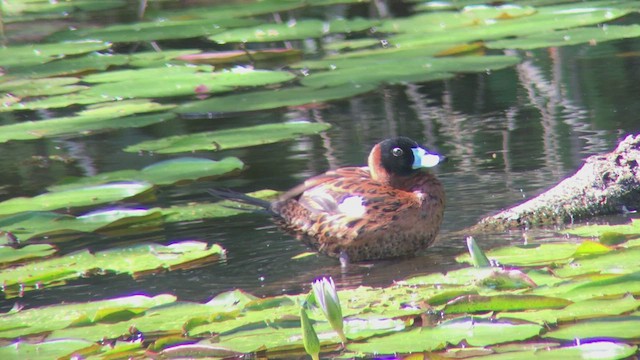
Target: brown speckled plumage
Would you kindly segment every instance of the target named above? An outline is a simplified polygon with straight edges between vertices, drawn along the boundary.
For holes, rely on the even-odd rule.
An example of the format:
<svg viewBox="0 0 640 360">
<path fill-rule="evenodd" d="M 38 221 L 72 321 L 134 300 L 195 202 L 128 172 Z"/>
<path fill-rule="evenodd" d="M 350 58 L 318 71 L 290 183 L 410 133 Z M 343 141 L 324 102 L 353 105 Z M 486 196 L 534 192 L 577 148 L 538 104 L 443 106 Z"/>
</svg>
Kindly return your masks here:
<svg viewBox="0 0 640 360">
<path fill-rule="evenodd" d="M 347 255 L 350 262 L 410 255 L 433 244 L 443 218 L 445 199 L 443 186 L 434 175 L 423 169 L 417 169 L 411 165 L 415 161 L 412 151 L 419 146 L 412 140 L 402 137 L 386 140 L 374 146 L 369 156 L 368 167 L 349 167 L 332 170 L 308 180 L 287 192 L 268 206 L 279 226 L 315 249 L 330 256 Z M 425 151 L 432 158 L 439 155 Z"/>
</svg>

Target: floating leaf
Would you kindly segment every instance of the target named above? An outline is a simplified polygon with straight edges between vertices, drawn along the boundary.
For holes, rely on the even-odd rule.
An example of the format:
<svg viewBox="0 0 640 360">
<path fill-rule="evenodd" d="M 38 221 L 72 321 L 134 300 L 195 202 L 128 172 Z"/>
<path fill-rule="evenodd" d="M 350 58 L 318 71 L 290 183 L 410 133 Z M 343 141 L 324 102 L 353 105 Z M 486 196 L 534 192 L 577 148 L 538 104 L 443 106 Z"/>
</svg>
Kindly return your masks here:
<svg viewBox="0 0 640 360">
<path fill-rule="evenodd" d="M 116 248 L 98 252 L 91 254 L 86 250 L 56 258 L 45 260 L 3 270 L 0 274 L 0 283 L 4 284 L 5 295 L 12 295 L 19 285 L 24 290 L 32 290 L 37 284 L 38 288 L 76 278 L 87 274 L 92 271 L 100 273 L 111 272 L 135 275 L 139 273 L 167 269 L 171 270 L 195 261 L 213 261 L 219 258 L 225 251 L 218 245 L 210 246 L 206 243 L 194 241 L 185 241 L 164 246 L 156 244 L 141 244 L 123 248 Z"/>
<path fill-rule="evenodd" d="M 118 183 L 94 186 L 55 192 L 46 193 L 32 198 L 23 197 L 13 198 L 0 203 L 0 215 L 13 214 L 28 211 L 43 211 L 74 207 L 91 206 L 118 201 L 138 195 L 151 189 L 152 185 L 147 183 L 131 182 Z"/>
<path fill-rule="evenodd" d="M 456 344 L 464 340 L 471 346 L 485 346 L 514 341 L 522 341 L 538 335 L 542 329 L 540 325 L 530 324 L 519 324 L 503 320 L 495 321 L 479 318 L 465 317 L 446 321 L 433 328 L 421 328 L 391 335 L 369 339 L 365 342 L 349 344 L 349 350 L 368 353 L 381 354 L 390 354 L 427 351 L 431 351 L 443 348 L 448 344 Z"/>
<path fill-rule="evenodd" d="M 195 95 L 229 91 L 242 86 L 259 86 L 289 81 L 295 77 L 292 73 L 284 71 L 275 71 L 240 69 L 230 71 L 216 72 L 172 71 L 166 70 L 171 68 L 164 67 L 137 71 L 126 71 L 133 74 L 128 79 L 120 81 L 110 82 L 95 85 L 81 94 L 88 96 L 100 96 L 110 98 L 149 98 L 168 97 L 186 95 Z M 115 76 L 123 77 L 116 73 Z"/>
<path fill-rule="evenodd" d="M 78 85 L 74 85 L 81 79 L 74 77 L 60 77 L 58 78 L 30 79 L 29 80 L 23 79 L 12 80 L 4 82 L 0 82 L 0 91 L 10 92 L 12 95 L 20 97 L 28 97 L 43 96 L 65 94 L 79 91 L 87 88 L 86 86 Z"/>
<path fill-rule="evenodd" d="M 558 263 L 565 263 L 571 260 L 579 245 L 568 243 L 557 243 L 555 244 L 541 244 L 519 245 L 504 247 L 487 251 L 486 255 L 490 258 L 503 265 L 522 266 L 528 266 Z M 456 257 L 456 260 L 462 262 L 471 262 L 468 253 L 460 256 Z"/>
<path fill-rule="evenodd" d="M 197 64 L 227 64 L 240 62 L 253 61 L 257 62 L 264 61 L 285 59 L 288 60 L 299 59 L 302 55 L 302 51 L 296 49 L 276 48 L 275 49 L 253 50 L 236 50 L 213 52 L 180 56 L 176 59 Z"/>
<path fill-rule="evenodd" d="M 35 237 L 48 236 L 56 236 L 56 240 L 60 240 L 62 235 L 66 235 L 66 238 L 71 238 L 78 233 L 93 232 L 105 233 L 124 226 L 133 231 L 136 226 L 152 225 L 162 217 L 160 209 L 109 209 L 96 211 L 77 217 L 51 212 L 40 212 L 30 211 L 0 218 L 0 229 L 12 232 L 21 242 L 25 242 Z"/>
<path fill-rule="evenodd" d="M 482 359 L 491 360 L 528 359 L 550 360 L 563 359 L 588 359 L 611 360 L 624 359 L 634 355 L 638 347 L 630 345 L 607 341 L 597 341 L 579 345 L 557 348 L 542 347 L 538 349 L 529 349 L 521 351 L 513 351 L 483 356 Z"/>
<path fill-rule="evenodd" d="M 139 312 L 152 307 L 176 302 L 175 296 L 164 294 L 151 297 L 138 295 L 81 303 L 69 303 L 22 310 L 14 313 L 4 314 L 0 318 L 0 337 L 9 339 L 27 335 L 56 330 L 65 328 L 78 323 L 82 320 L 85 326 L 102 320 L 96 317 L 98 313 L 112 312 L 127 309 L 135 310 Z"/>
<path fill-rule="evenodd" d="M 640 322 L 640 317 L 636 316 L 623 317 L 586 320 L 572 324 L 562 325 L 559 329 L 550 331 L 543 335 L 544 338 L 550 338 L 564 340 L 585 339 L 596 338 L 600 339 L 604 338 L 613 339 L 632 339 L 640 337 L 640 328 L 638 325 Z"/>
<path fill-rule="evenodd" d="M 316 89 L 304 87 L 292 87 L 284 89 L 244 93 L 217 97 L 205 100 L 187 103 L 178 107 L 176 112 L 183 113 L 213 113 L 236 112 L 253 111 L 278 108 L 283 107 L 322 103 L 334 100 L 343 99 L 366 93 L 373 90 L 377 87 L 371 84 L 361 85 L 346 84 L 340 86 L 321 89 Z"/>
<path fill-rule="evenodd" d="M 47 41 L 64 41 L 80 39 L 96 39 L 111 42 L 127 42 L 154 41 L 170 39 L 181 39 L 212 35 L 224 31 L 226 26 L 231 25 L 236 27 L 241 26 L 249 26 L 257 24 L 255 20 L 247 19 L 239 19 L 230 19 L 214 21 L 207 19 L 173 20 L 163 19 L 159 21 L 147 22 L 139 22 L 127 24 L 119 24 L 113 25 L 103 28 L 93 28 L 70 30 L 57 33 L 49 37 Z"/>
<path fill-rule="evenodd" d="M 569 229 L 564 230 L 564 233 L 585 237 L 597 237 L 607 233 L 614 233 L 624 235 L 636 235 L 640 236 L 640 219 L 631 219 L 631 222 L 628 224 L 616 225 L 593 225 L 581 226 Z"/>
<path fill-rule="evenodd" d="M 146 182 L 158 185 L 167 185 L 183 181 L 215 177 L 244 169 L 244 164 L 238 158 L 232 157 L 228 157 L 218 161 L 203 158 L 187 157 L 183 157 L 159 162 L 148 166 L 139 171 L 133 170 L 122 170 L 114 172 L 104 173 L 90 177 L 68 179 L 60 184 L 48 187 L 48 191 L 58 191 L 90 185 L 94 185 L 127 180 Z"/>
<path fill-rule="evenodd" d="M 11 77 L 17 77 L 38 78 L 54 76 L 62 76 L 71 75 L 87 71 L 96 70 L 106 70 L 109 66 L 125 65 L 128 61 L 128 56 L 124 55 L 116 55 L 97 53 L 93 53 L 84 56 L 57 60 L 36 66 L 24 64 L 17 64 L 8 69 L 7 75 Z"/>
<path fill-rule="evenodd" d="M 334 33 L 347 33 L 351 32 L 362 31 L 374 26 L 377 22 L 373 20 L 359 19 L 339 19 L 328 22 L 312 19 L 309 19 L 280 24 L 263 24 L 250 28 L 232 29 L 209 37 L 209 39 L 221 44 L 235 42 L 269 42 L 313 38 L 317 38 Z"/>
<path fill-rule="evenodd" d="M 445 313 L 455 314 L 456 313 L 469 313 L 495 311 L 514 311 L 523 310 L 546 309 L 552 308 L 555 309 L 563 308 L 572 303 L 572 302 L 564 299 L 531 295 L 498 295 L 492 296 L 466 295 L 455 299 L 447 303 L 444 309 Z"/>
<path fill-rule="evenodd" d="M 508 318 L 512 319 L 516 318 L 541 324 L 554 324 L 558 322 L 572 322 L 578 320 L 590 318 L 618 315 L 635 310 L 640 306 L 640 301 L 635 299 L 631 294 L 620 298 L 608 299 L 591 299 L 573 303 L 561 309 L 515 312 L 504 313 L 496 315 L 499 318 Z"/>
<path fill-rule="evenodd" d="M 508 49 L 512 48 L 519 49 L 533 49 L 547 47 L 564 46 L 588 43 L 592 45 L 608 41 L 626 38 L 640 37 L 640 25 L 635 24 L 626 26 L 620 25 L 608 25 L 600 27 L 588 28 L 580 28 L 549 32 L 543 32 L 514 39 L 509 39 L 493 41 L 486 43 L 486 47 L 493 48 Z"/>
<path fill-rule="evenodd" d="M 94 342 L 77 339 L 61 339 L 34 343 L 22 341 L 13 344 L 0 347 L 0 357 L 7 359 L 26 359 L 35 360 L 40 359 L 45 360 L 63 358 L 67 357 L 72 358 L 74 353 L 83 349 L 97 346 Z"/>
<path fill-rule="evenodd" d="M 402 66 L 398 66 L 398 62 L 382 59 L 375 63 L 373 59 L 363 60 L 360 66 L 351 65 L 343 67 L 338 67 L 334 70 L 323 72 L 315 72 L 301 80 L 302 85 L 313 87 L 329 87 L 349 83 L 363 84 L 370 83 L 376 84 L 383 82 L 391 83 L 406 82 L 421 82 L 445 79 L 451 77 L 451 73 L 470 72 L 484 72 L 512 66 L 520 62 L 519 57 L 509 56 L 472 56 L 468 57 L 438 58 L 431 58 L 425 57 L 404 59 Z M 371 71 L 371 67 L 375 67 L 377 71 Z"/>
<path fill-rule="evenodd" d="M 180 135 L 148 141 L 127 147 L 123 150 L 129 152 L 148 151 L 160 153 L 166 153 L 187 152 L 201 150 L 224 150 L 273 143 L 286 140 L 294 139 L 300 136 L 315 134 L 326 130 L 331 126 L 321 123 L 291 122 L 293 123 L 269 124 L 200 133 L 188 135 Z"/>
<path fill-rule="evenodd" d="M 34 245 L 29 245 L 17 249 L 7 246 L 0 246 L 0 264 L 3 265 L 21 260 L 33 258 L 44 257 L 48 256 L 56 252 L 56 250 L 52 245 L 46 244 L 36 244 Z"/>
<path fill-rule="evenodd" d="M 603 273 L 622 274 L 640 271 L 640 247 L 633 247 L 626 249 L 622 249 L 618 251 L 606 253 L 596 256 L 592 256 L 585 258 L 577 259 L 566 265 L 554 271 L 558 276 L 567 277 L 591 273 Z"/>
<path fill-rule="evenodd" d="M 0 143 L 6 142 L 10 140 L 27 140 L 66 135 L 73 135 L 77 136 L 96 131 L 104 131 L 121 128 L 142 127 L 172 119 L 176 116 L 170 113 L 133 116 L 127 116 L 131 114 L 153 112 L 172 108 L 172 105 L 163 105 L 145 100 L 133 100 L 103 104 L 97 104 L 87 110 L 82 111 L 74 116 L 64 117 L 35 121 L 23 122 L 0 126 Z"/>
<path fill-rule="evenodd" d="M 103 50 L 110 48 L 111 44 L 106 42 L 93 40 L 76 41 L 50 44 L 40 44 L 14 45 L 6 47 L 0 47 L 0 66 L 7 68 L 10 72 L 14 66 L 28 67 L 38 64 L 43 64 L 58 59 L 67 55 L 75 55 L 93 52 Z"/>
</svg>

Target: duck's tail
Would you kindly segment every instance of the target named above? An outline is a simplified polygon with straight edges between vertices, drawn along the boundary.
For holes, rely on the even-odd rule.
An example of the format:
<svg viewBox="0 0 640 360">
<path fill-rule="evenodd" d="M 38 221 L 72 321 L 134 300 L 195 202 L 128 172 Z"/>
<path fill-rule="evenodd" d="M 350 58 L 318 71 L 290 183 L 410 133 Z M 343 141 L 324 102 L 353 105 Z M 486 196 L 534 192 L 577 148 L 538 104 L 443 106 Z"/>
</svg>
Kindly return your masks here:
<svg viewBox="0 0 640 360">
<path fill-rule="evenodd" d="M 260 210 L 263 210 L 271 214 L 273 211 L 271 202 L 266 200 L 250 196 L 243 193 L 234 191 L 229 189 L 208 189 L 207 192 L 215 197 L 225 200 L 228 200 L 236 202 L 247 205 L 255 206 L 261 208 Z M 245 208 L 227 206 L 227 207 L 245 210 L 248 210 Z"/>
</svg>

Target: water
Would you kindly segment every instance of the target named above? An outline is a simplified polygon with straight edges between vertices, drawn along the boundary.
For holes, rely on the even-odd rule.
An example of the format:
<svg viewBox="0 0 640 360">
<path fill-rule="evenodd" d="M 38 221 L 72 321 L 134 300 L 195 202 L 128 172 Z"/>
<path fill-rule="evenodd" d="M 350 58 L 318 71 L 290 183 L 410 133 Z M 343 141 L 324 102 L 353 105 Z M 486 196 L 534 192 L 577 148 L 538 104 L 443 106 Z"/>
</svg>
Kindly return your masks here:
<svg viewBox="0 0 640 360">
<path fill-rule="evenodd" d="M 447 155 L 451 160 L 434 170 L 446 187 L 448 202 L 442 231 L 438 244 L 414 258 L 385 260 L 341 268 L 337 260 L 321 256 L 311 256 L 295 260 L 291 258 L 309 249 L 275 228 L 269 219 L 259 214 L 249 214 L 225 219 L 166 225 L 160 229 L 121 238 L 98 238 L 90 235 L 70 245 L 60 244 L 63 253 L 82 247 L 98 250 L 117 244 L 146 241 L 169 243 L 181 240 L 197 240 L 220 244 L 228 250 L 228 257 L 218 263 L 195 269 L 162 273 L 138 278 L 111 275 L 77 280 L 65 286 L 27 293 L 19 302 L 31 306 L 139 294 L 173 293 L 183 300 L 204 301 L 223 291 L 239 288 L 258 295 L 305 292 L 311 279 L 328 273 L 343 287 L 366 285 L 386 285 L 412 275 L 457 268 L 454 257 L 466 251 L 461 230 L 473 224 L 481 217 L 532 197 L 576 171 L 588 155 L 610 151 L 624 134 L 640 132 L 640 102 L 636 101 L 640 90 L 640 40 L 622 40 L 591 47 L 587 45 L 526 53 L 524 62 L 516 67 L 486 74 L 459 76 L 449 81 L 385 87 L 366 95 L 316 108 L 287 109 L 209 119 L 189 118 L 140 129 L 130 129 L 74 139 L 3 143 L 0 158 L 3 169 L 0 179 L 0 198 L 43 193 L 45 187 L 67 176 L 89 175 L 128 168 L 139 168 L 168 157 L 125 153 L 120 150 L 127 145 L 158 137 L 260 123 L 304 120 L 330 123 L 334 126 L 322 135 L 303 138 L 296 141 L 197 155 L 215 159 L 236 155 L 248 165 L 247 170 L 237 177 L 213 182 L 202 182 L 160 189 L 157 205 L 163 206 L 210 199 L 205 190 L 211 187 L 230 187 L 240 191 L 252 191 L 266 188 L 285 190 L 309 177 L 340 166 L 364 164 L 371 146 L 383 138 L 398 135 L 409 136 Z M 514 243 L 558 241 L 553 229 L 480 236 L 476 239 L 485 248 Z M 75 160 L 68 164 L 41 160 L 50 155 L 61 155 Z M 14 304 L 12 299 L 1 304 L 5 310 Z"/>
</svg>

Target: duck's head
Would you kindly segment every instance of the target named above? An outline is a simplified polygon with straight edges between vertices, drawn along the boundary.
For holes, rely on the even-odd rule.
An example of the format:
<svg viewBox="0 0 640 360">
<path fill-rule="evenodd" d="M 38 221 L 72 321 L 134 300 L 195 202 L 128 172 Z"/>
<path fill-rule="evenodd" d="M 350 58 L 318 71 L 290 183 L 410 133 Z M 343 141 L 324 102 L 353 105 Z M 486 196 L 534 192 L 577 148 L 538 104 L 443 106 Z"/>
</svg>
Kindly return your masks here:
<svg viewBox="0 0 640 360">
<path fill-rule="evenodd" d="M 388 183 L 393 178 L 398 176 L 403 177 L 410 175 L 421 169 L 433 167 L 444 161 L 445 157 L 421 146 L 412 139 L 405 137 L 396 137 L 382 141 L 374 146 L 368 158 L 368 164 L 372 178 L 379 181 Z"/>
</svg>

